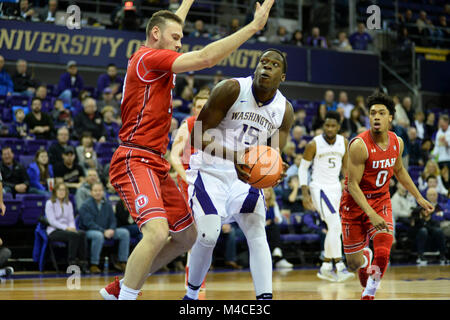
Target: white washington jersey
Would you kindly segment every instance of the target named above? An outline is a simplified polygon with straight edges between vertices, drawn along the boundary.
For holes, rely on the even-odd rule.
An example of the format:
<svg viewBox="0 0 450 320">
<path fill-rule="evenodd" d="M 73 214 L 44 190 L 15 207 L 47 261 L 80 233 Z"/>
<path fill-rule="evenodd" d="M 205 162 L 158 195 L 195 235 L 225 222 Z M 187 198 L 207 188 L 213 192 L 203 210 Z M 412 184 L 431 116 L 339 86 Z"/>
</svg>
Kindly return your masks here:
<svg viewBox="0 0 450 320">
<path fill-rule="evenodd" d="M 240 151 L 250 146 L 260 144 L 266 144 L 267 139 L 273 136 L 281 125 L 284 117 L 286 106 L 286 99 L 278 89 L 272 100 L 263 104 L 257 102 L 253 94 L 252 88 L 253 78 L 248 76 L 247 78 L 234 78 L 239 82 L 240 88 L 240 92 L 238 97 L 228 111 L 226 115 L 216 128 L 208 130 L 207 133 L 214 137 L 218 143 L 224 145 L 227 149 L 235 151 Z M 231 155 L 227 160 L 212 156 L 206 152 L 199 151 L 191 156 L 190 163 L 190 169 L 197 170 L 219 171 L 230 170 L 236 179 L 237 177 Z"/>
<path fill-rule="evenodd" d="M 331 145 L 326 141 L 322 134 L 313 138 L 316 145 L 316 152 L 313 161 L 313 165 L 311 177 L 311 184 L 319 186 L 328 186 L 340 184 L 339 177 L 342 165 L 342 159 L 345 153 L 345 141 L 343 136 L 338 134 L 335 143 Z"/>
</svg>

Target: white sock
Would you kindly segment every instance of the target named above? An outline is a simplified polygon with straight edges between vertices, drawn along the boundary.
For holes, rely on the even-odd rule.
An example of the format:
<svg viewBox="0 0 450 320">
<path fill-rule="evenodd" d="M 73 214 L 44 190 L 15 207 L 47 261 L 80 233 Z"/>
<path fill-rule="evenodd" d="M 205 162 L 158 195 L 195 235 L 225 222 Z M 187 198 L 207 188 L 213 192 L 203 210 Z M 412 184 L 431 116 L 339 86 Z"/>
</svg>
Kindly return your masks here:
<svg viewBox="0 0 450 320">
<path fill-rule="evenodd" d="M 364 289 L 363 296 L 366 295 L 375 296 L 376 291 L 378 288 L 381 280 L 376 281 L 371 277 L 369 277 L 367 281 L 366 288 Z"/>
<path fill-rule="evenodd" d="M 141 290 L 137 290 L 129 288 L 122 283 L 120 292 L 119 296 L 119 300 L 137 300 L 138 295 L 140 291 Z"/>
<path fill-rule="evenodd" d="M 333 266 L 331 262 L 323 262 L 321 268 L 325 269 L 326 270 L 332 270 Z"/>
<path fill-rule="evenodd" d="M 341 261 L 337 263 L 336 266 L 337 271 L 339 272 L 343 271 L 346 267 L 344 263 Z"/>
</svg>

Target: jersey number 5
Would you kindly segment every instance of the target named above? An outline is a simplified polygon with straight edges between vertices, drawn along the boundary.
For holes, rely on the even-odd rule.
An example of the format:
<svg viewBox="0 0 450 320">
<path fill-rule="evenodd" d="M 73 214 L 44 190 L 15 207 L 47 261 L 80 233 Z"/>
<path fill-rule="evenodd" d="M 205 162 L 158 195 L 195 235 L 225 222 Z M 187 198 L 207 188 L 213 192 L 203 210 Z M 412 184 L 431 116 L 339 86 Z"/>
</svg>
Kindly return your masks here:
<svg viewBox="0 0 450 320">
<path fill-rule="evenodd" d="M 386 170 L 382 170 L 378 172 L 375 184 L 376 184 L 377 187 L 382 187 L 386 182 L 388 174 L 388 171 Z"/>
</svg>

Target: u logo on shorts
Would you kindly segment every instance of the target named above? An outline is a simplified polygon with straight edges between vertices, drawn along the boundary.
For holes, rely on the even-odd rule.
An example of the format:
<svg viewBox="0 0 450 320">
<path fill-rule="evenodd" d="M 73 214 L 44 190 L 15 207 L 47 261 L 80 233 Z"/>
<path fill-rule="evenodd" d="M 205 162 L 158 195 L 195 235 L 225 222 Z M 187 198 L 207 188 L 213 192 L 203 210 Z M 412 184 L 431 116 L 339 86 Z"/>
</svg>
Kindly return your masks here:
<svg viewBox="0 0 450 320">
<path fill-rule="evenodd" d="M 136 198 L 135 203 L 136 212 L 139 214 L 140 209 L 146 206 L 148 202 L 148 199 L 146 195 L 140 195 Z"/>
</svg>

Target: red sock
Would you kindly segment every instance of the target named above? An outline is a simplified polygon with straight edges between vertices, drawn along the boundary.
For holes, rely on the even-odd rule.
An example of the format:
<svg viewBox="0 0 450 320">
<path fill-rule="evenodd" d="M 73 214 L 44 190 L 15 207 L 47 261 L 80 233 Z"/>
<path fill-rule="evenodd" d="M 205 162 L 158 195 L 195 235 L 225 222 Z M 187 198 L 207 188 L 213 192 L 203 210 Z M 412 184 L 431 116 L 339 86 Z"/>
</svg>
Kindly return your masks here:
<svg viewBox="0 0 450 320">
<path fill-rule="evenodd" d="M 393 236 L 390 234 L 382 232 L 375 235 L 373 239 L 374 257 L 372 265 L 372 274 L 379 274 L 379 278 L 382 278 L 387 268 L 389 262 L 390 252 L 393 241 Z"/>
</svg>

